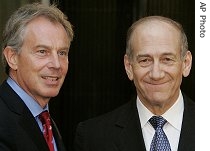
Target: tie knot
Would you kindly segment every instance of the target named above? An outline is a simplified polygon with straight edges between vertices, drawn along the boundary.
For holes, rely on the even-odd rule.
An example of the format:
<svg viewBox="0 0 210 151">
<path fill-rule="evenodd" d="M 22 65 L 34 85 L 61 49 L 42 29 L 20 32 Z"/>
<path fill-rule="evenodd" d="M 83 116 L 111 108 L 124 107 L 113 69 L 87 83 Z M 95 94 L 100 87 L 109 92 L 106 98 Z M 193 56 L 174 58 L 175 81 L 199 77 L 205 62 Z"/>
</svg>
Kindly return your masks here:
<svg viewBox="0 0 210 151">
<path fill-rule="evenodd" d="M 43 112 L 39 114 L 39 118 L 42 123 L 45 124 L 43 123 L 47 124 L 50 124 L 50 115 L 48 111 L 43 111 Z"/>
<path fill-rule="evenodd" d="M 167 121 L 161 116 L 155 116 L 151 117 L 149 121 L 155 130 L 158 128 L 156 127 L 158 127 L 162 128 Z"/>
</svg>

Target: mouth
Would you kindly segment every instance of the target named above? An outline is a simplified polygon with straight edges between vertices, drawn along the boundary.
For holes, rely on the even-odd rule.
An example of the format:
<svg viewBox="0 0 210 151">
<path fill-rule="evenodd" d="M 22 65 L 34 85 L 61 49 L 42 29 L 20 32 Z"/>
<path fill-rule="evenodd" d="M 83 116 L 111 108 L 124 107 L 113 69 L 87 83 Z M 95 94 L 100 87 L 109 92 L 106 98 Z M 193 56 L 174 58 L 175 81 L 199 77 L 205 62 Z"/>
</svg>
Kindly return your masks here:
<svg viewBox="0 0 210 151">
<path fill-rule="evenodd" d="M 157 82 L 153 81 L 154 82 L 149 81 L 151 82 L 146 82 L 146 85 L 150 87 L 160 89 L 158 88 L 168 87 L 166 86 L 170 83 L 167 81 L 162 82 L 164 81 L 160 82 L 155 81 Z"/>
<path fill-rule="evenodd" d="M 164 80 L 160 81 L 150 80 L 151 81 L 146 81 L 144 82 L 150 85 L 163 85 L 170 82 L 168 81 L 170 80 L 166 80 L 162 81 Z"/>
<path fill-rule="evenodd" d="M 166 83 L 167 82 L 162 82 L 164 83 L 149 83 L 147 84 L 154 85 L 162 85 Z"/>
<path fill-rule="evenodd" d="M 60 78 L 59 77 L 53 76 L 43 76 L 42 78 L 48 81 L 53 81 L 51 82 L 56 81 Z"/>
</svg>

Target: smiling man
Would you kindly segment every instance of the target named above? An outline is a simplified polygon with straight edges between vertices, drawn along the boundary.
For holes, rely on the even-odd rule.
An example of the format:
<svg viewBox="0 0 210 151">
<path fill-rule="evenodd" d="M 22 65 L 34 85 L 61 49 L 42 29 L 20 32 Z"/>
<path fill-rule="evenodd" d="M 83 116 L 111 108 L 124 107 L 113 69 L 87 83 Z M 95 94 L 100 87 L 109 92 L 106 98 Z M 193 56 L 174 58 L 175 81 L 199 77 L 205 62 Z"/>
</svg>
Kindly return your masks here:
<svg viewBox="0 0 210 151">
<path fill-rule="evenodd" d="M 11 16 L 6 25 L 3 35 L 3 43 L 2 56 L 8 78 L 7 80 L 3 82 L 0 88 L 0 150 L 11 151 L 19 150 L 24 151 L 64 151 L 65 149 L 60 135 L 53 120 L 50 118 L 48 104 L 51 98 L 57 96 L 63 83 L 68 70 L 68 54 L 71 42 L 73 38 L 73 31 L 70 23 L 62 12 L 54 5 L 47 6 L 41 4 L 36 3 L 26 5 L 20 8 Z"/>
<path fill-rule="evenodd" d="M 160 16 L 148 16 L 137 21 L 129 28 L 127 36 L 127 42 L 126 53 L 124 57 L 124 64 L 127 75 L 130 80 L 134 82 L 137 94 L 135 98 L 128 103 L 111 112 L 96 118 L 81 122 L 78 126 L 75 141 L 75 151 L 139 151 L 143 150 L 152 151 L 191 151 L 195 150 L 195 113 L 194 102 L 183 93 L 180 88 L 182 77 L 187 77 L 190 73 L 192 62 L 192 56 L 188 48 L 187 38 L 180 24 L 168 18 Z"/>
</svg>

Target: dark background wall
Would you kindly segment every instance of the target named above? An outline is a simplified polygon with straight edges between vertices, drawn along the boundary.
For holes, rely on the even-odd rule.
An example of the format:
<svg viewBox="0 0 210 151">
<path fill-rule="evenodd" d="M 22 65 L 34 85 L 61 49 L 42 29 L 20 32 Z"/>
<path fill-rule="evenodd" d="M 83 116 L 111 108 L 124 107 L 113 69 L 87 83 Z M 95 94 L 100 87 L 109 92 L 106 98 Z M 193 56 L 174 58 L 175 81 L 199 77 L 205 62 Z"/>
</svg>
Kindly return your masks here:
<svg viewBox="0 0 210 151">
<path fill-rule="evenodd" d="M 75 35 L 74 40 L 71 46 L 69 58 L 69 70 L 64 84 L 58 96 L 52 99 L 50 106 L 51 113 L 57 123 L 63 137 L 67 149 L 71 149 L 76 125 L 81 121 L 88 119 L 109 111 L 126 102 L 129 101 L 130 97 L 136 93 L 132 83 L 128 79 L 123 67 L 123 58 L 125 51 L 125 42 L 127 29 L 132 23 L 134 21 L 141 17 L 149 15 L 160 15 L 169 17 L 181 23 L 183 26 L 188 37 L 189 47 L 194 57 L 195 47 L 195 35 L 194 31 L 195 21 L 195 14 L 194 1 L 184 0 L 178 0 L 174 1 L 170 0 L 59 0 L 58 6 L 67 14 L 69 19 L 74 26 Z M 194 79 L 194 60 L 193 62 L 193 67 L 190 76 L 184 79 L 182 86 L 182 90 L 193 99 L 195 98 Z"/>
</svg>

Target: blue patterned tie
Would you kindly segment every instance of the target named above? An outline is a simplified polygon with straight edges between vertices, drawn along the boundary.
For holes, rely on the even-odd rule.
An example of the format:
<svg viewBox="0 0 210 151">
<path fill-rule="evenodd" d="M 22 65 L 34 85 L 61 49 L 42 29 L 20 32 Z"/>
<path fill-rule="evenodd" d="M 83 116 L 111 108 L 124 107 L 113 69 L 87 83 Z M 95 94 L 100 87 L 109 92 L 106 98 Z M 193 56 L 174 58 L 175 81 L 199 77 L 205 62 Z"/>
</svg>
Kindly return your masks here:
<svg viewBox="0 0 210 151">
<path fill-rule="evenodd" d="M 150 151 L 171 151 L 170 145 L 166 135 L 163 130 L 164 129 L 162 129 L 165 123 L 167 122 L 163 117 L 159 116 L 153 116 L 149 121 L 155 130 L 155 133 L 150 147 Z"/>
</svg>

